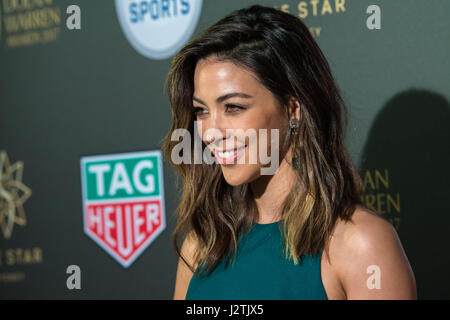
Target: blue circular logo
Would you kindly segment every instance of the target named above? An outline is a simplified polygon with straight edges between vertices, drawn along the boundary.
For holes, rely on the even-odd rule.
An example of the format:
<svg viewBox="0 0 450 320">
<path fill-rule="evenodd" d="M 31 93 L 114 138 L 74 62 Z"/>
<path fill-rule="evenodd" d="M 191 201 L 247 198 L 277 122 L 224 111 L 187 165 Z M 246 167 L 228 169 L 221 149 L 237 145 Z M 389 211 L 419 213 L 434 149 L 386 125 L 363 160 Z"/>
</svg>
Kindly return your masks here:
<svg viewBox="0 0 450 320">
<path fill-rule="evenodd" d="M 117 0 L 115 2 L 118 18 L 123 31 L 131 45 L 141 54 L 152 59 L 165 59 L 175 54 L 188 40 L 194 31 L 200 15 L 203 0 Z"/>
</svg>

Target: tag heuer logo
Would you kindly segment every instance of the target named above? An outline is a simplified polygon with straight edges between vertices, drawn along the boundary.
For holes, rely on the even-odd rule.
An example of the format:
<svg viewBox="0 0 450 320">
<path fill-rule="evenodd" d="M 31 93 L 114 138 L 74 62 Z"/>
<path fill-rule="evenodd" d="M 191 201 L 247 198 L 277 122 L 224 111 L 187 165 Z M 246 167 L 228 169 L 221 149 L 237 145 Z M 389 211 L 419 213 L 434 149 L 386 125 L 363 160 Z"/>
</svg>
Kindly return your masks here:
<svg viewBox="0 0 450 320">
<path fill-rule="evenodd" d="M 153 241 L 165 228 L 164 189 L 161 150 L 154 151 L 83 157 L 81 161 L 82 188 L 84 223 L 84 229 L 86 234 L 95 241 L 123 266 L 128 267 Z"/>
</svg>

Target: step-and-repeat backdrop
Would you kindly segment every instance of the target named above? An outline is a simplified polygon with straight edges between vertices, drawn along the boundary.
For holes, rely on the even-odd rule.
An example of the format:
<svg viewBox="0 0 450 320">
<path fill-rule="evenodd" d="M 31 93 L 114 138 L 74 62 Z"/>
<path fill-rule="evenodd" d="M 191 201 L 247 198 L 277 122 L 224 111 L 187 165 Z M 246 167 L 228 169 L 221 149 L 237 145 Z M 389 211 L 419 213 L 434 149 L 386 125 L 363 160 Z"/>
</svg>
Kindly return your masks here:
<svg viewBox="0 0 450 320">
<path fill-rule="evenodd" d="M 0 0 L 0 298 L 89 298 L 172 299 L 177 262 L 172 243 L 172 232 L 176 222 L 174 213 L 179 197 L 176 174 L 161 155 L 161 142 L 169 128 L 170 114 L 164 83 L 172 57 L 185 42 L 231 11 L 257 3 L 278 8 L 301 18 L 308 26 L 327 58 L 350 111 L 350 122 L 346 143 L 365 183 L 364 202 L 391 222 L 398 233 L 416 276 L 419 298 L 450 298 L 450 203 L 449 199 L 450 127 L 449 85 L 450 49 L 449 1 L 400 0 L 272 0 L 268 1 L 168 0 Z"/>
</svg>

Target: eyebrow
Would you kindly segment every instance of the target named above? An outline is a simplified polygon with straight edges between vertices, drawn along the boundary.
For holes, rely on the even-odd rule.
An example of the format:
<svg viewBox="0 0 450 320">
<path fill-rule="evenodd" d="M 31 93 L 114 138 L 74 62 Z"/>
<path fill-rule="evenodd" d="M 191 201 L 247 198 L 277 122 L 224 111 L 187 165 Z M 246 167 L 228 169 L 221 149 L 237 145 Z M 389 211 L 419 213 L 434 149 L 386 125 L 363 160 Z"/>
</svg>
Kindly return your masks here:
<svg viewBox="0 0 450 320">
<path fill-rule="evenodd" d="M 253 97 L 249 95 L 241 92 L 233 92 L 221 96 L 216 99 L 216 103 L 218 104 L 230 98 L 235 97 L 247 98 L 251 98 Z M 193 99 L 194 100 L 206 106 L 206 103 L 205 103 L 200 99 L 194 96 Z"/>
</svg>

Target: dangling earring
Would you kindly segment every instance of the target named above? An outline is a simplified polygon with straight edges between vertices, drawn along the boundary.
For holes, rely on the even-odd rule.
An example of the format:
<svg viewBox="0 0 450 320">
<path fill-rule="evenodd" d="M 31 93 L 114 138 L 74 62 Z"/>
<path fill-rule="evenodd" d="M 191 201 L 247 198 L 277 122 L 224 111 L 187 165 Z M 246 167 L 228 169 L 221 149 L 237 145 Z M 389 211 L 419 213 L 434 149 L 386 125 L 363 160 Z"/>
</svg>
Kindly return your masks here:
<svg viewBox="0 0 450 320">
<path fill-rule="evenodd" d="M 290 129 L 298 129 L 299 127 L 299 119 L 295 118 L 293 118 L 292 120 L 291 118 L 289 125 Z"/>
<path fill-rule="evenodd" d="M 299 158 L 296 154 L 295 148 L 294 148 L 293 152 L 292 163 L 294 170 L 299 170 L 300 167 L 299 162 Z M 299 119 L 295 118 L 294 118 L 290 120 L 289 125 L 289 130 L 295 130 L 299 128 Z M 295 144 L 293 145 L 295 146 Z"/>
</svg>

